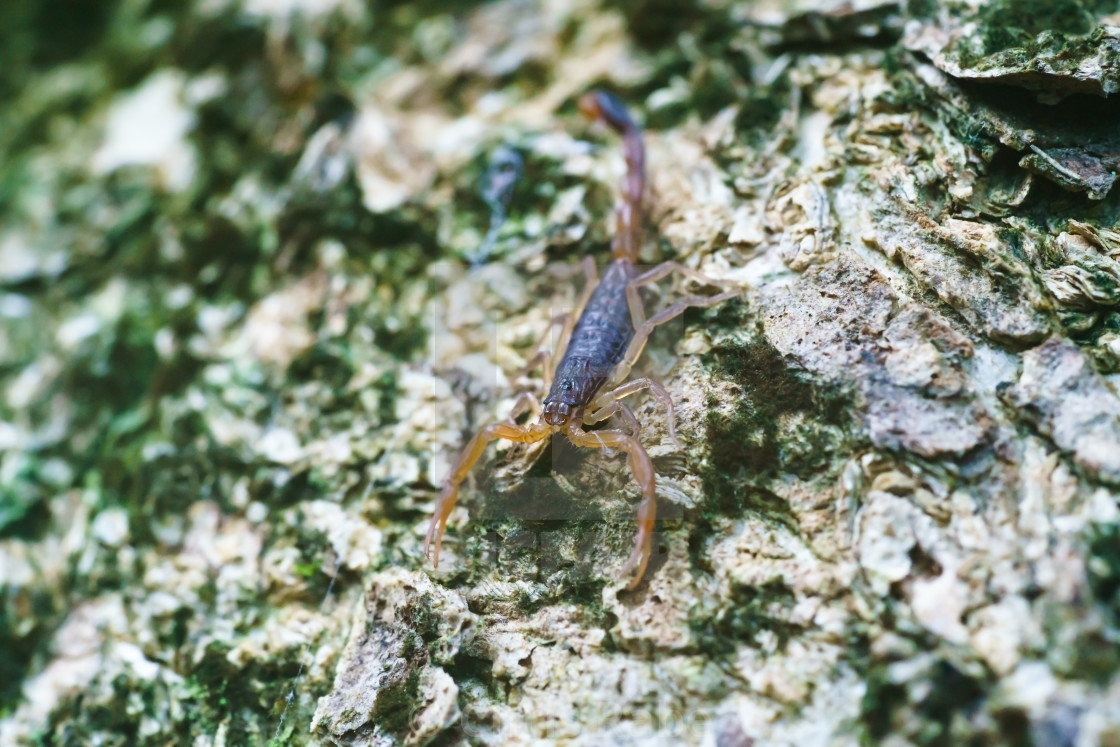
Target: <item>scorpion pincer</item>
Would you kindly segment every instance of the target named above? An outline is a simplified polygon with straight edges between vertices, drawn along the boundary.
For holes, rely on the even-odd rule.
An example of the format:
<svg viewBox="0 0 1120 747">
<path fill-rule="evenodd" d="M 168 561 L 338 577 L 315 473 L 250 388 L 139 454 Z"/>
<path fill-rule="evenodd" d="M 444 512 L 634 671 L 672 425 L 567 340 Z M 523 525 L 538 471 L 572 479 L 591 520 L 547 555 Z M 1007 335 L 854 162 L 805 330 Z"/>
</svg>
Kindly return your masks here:
<svg viewBox="0 0 1120 747">
<path fill-rule="evenodd" d="M 560 430 L 575 446 L 614 449 L 626 453 L 628 466 L 643 495 L 637 510 L 638 528 L 634 548 L 622 571 L 622 577 L 636 570 L 629 587 L 639 584 L 649 560 L 656 513 L 656 478 L 651 459 L 634 432 L 615 429 L 587 430 L 583 428 L 618 414 L 635 426 L 634 414 L 619 400 L 647 388 L 667 411 L 669 438 L 679 447 L 674 430 L 672 400 L 661 384 L 649 378 L 626 380 L 654 328 L 682 313 L 686 308 L 711 306 L 741 293 L 735 288 L 712 295 L 688 295 L 647 318 L 639 289 L 676 272 L 706 286 L 727 287 L 675 262 L 666 262 L 639 274 L 636 264 L 641 243 L 642 204 L 645 187 L 645 151 L 641 131 L 619 99 L 602 91 L 583 96 L 578 104 L 583 115 L 606 124 L 621 135 L 626 166 L 610 263 L 596 286 L 594 264 L 585 258 L 583 266 L 588 282 L 581 300 L 582 311 L 567 318 L 556 345 L 563 358 L 551 371 L 551 354 L 543 350 L 533 361 L 543 364 L 546 382 L 552 382 L 543 404 L 527 392 L 520 399 L 538 415 L 537 421 L 523 426 L 511 420 L 490 424 L 473 436 L 447 477 L 426 535 L 425 557 L 434 549 L 433 565 L 437 566 L 446 523 L 456 503 L 461 485 L 490 442 L 498 439 L 527 444 L 541 441 Z"/>
</svg>

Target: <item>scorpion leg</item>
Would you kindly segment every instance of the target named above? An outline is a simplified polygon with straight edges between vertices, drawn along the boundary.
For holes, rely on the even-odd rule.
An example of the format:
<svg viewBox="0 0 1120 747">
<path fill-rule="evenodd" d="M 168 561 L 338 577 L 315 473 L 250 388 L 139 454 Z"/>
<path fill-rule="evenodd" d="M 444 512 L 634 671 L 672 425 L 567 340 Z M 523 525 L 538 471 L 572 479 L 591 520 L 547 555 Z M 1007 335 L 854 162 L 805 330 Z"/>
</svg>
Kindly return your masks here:
<svg viewBox="0 0 1120 747">
<path fill-rule="evenodd" d="M 703 286 L 726 287 L 728 283 L 710 278 L 701 273 L 675 261 L 666 261 L 650 269 L 635 277 L 630 283 L 636 286 L 647 285 L 658 281 L 673 273 L 681 274 Z"/>
<path fill-rule="evenodd" d="M 595 407 L 605 407 L 611 403 L 629 395 L 648 388 L 651 394 L 666 411 L 668 435 L 672 443 L 679 449 L 684 448 L 676 435 L 674 420 L 674 407 L 671 396 L 662 384 L 648 377 L 644 377 L 629 381 L 609 391 L 599 394 L 591 405 Z"/>
<path fill-rule="evenodd" d="M 620 415 L 626 426 L 630 428 L 632 436 L 637 437 L 640 431 L 640 424 L 631 409 L 620 401 L 613 401 L 597 409 L 586 411 L 582 421 L 583 425 L 592 425 L 603 421 L 616 414 Z"/>
<path fill-rule="evenodd" d="M 640 299 L 638 288 L 655 283 L 673 273 L 683 275 L 702 286 L 727 287 L 727 283 L 712 279 L 695 270 L 674 261 L 666 261 L 638 275 L 631 280 L 627 288 L 627 298 L 635 331 L 639 330 L 645 320 L 644 307 Z"/>
<path fill-rule="evenodd" d="M 636 439 L 640 433 L 641 427 L 639 422 L 631 409 L 626 404 L 619 402 L 620 411 L 620 415 L 625 424 L 631 428 L 631 433 Z"/>
<path fill-rule="evenodd" d="M 542 404 L 537 396 L 531 392 L 526 391 L 519 394 L 516 399 L 505 422 L 514 425 L 518 425 L 516 421 L 522 415 L 527 412 L 531 413 L 534 420 L 540 421 L 543 410 Z"/>
<path fill-rule="evenodd" d="M 547 349 L 538 349 L 537 351 L 522 368 L 517 371 L 514 377 L 515 380 L 525 376 L 539 367 L 542 372 L 542 377 L 543 387 L 546 391 L 551 385 L 551 380 L 553 369 L 553 356 L 551 351 Z M 546 337 L 557 320 L 554 319 L 544 337 Z"/>
<path fill-rule="evenodd" d="M 425 557 L 428 557 L 434 543 L 433 567 L 438 567 L 440 548 L 447 521 L 456 503 L 460 486 L 491 441 L 501 439 L 527 444 L 534 443 L 545 439 L 554 431 L 553 427 L 543 423 L 535 423 L 528 426 L 523 426 L 502 422 L 486 426 L 473 437 L 443 484 L 443 488 L 427 532 L 424 548 Z"/>
<path fill-rule="evenodd" d="M 621 575 L 626 576 L 636 568 L 636 575 L 628 585 L 629 590 L 635 588 L 641 581 L 650 557 L 656 513 L 655 474 L 649 455 L 636 438 L 620 430 L 584 431 L 575 423 L 570 422 L 564 430 L 570 441 L 577 446 L 597 448 L 617 448 L 627 453 L 629 467 L 642 492 L 642 499 L 637 511 L 638 530 L 633 551 L 623 568 Z"/>
<path fill-rule="evenodd" d="M 526 412 L 532 412 L 535 419 L 539 419 L 542 413 L 542 406 L 537 396 L 530 392 L 521 392 L 516 399 L 507 419 L 510 424 L 516 424 L 516 419 Z"/>
<path fill-rule="evenodd" d="M 563 341 L 566 346 L 566 332 L 572 324 L 573 312 L 562 312 L 551 319 L 544 333 L 536 343 L 533 348 L 536 352 L 521 369 L 516 372 L 514 379 L 521 378 L 539 367 L 542 372 L 543 387 L 546 391 L 551 385 L 551 379 L 554 367 L 552 362 L 554 353 L 551 344 L 551 337 L 554 327 L 560 324 L 563 325 L 558 342 Z M 562 355 L 562 348 L 557 344 L 556 354 Z"/>
<path fill-rule="evenodd" d="M 612 373 L 611 381 L 621 381 L 626 377 L 643 350 L 651 333 L 656 327 L 677 317 L 688 308 L 696 307 L 703 308 L 712 306 L 741 294 L 741 289 L 735 288 L 711 296 L 697 295 L 687 295 L 646 319 L 638 290 L 640 284 L 649 284 L 680 266 L 691 277 L 694 272 L 675 263 L 665 263 L 634 279 L 626 288 L 627 298 L 635 331 L 634 335 L 622 359 L 617 365 Z M 715 281 L 708 280 L 709 285 Z"/>
</svg>

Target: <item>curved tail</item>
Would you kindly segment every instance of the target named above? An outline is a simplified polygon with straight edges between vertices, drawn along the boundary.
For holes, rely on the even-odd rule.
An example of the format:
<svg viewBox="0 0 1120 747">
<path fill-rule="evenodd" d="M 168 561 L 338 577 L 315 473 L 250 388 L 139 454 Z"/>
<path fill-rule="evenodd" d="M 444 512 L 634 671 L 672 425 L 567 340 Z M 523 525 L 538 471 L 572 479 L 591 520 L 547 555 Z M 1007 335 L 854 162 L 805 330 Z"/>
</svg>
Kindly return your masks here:
<svg viewBox="0 0 1120 747">
<path fill-rule="evenodd" d="M 641 240 L 642 205 L 645 186 L 645 151 L 641 129 L 632 120 L 625 106 L 617 97 L 602 91 L 594 91 L 579 98 L 579 109 L 585 116 L 605 123 L 622 135 L 624 156 L 627 170 L 622 182 L 622 204 L 618 212 L 616 235 L 612 243 L 612 260 L 626 259 L 633 263 L 637 263 Z"/>
</svg>

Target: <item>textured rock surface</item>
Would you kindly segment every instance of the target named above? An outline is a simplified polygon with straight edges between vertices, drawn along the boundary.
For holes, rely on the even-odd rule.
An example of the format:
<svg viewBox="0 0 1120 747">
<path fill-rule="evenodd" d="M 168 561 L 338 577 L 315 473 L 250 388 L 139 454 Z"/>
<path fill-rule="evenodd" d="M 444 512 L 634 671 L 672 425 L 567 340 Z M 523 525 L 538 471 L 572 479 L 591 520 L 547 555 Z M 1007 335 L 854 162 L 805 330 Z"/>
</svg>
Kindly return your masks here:
<svg viewBox="0 0 1120 747">
<path fill-rule="evenodd" d="M 1115 5 L 1084 0 L 1045 3 L 615 1 L 448 3 L 211 1 L 176 5 L 130 0 L 72 8 L 73 23 L 59 27 L 45 1 L 0 10 L 0 571 L 0 744 L 315 744 L 1100 745 L 1120 742 L 1120 208 Z M 746 289 L 744 299 L 682 317 L 655 336 L 638 371 L 661 378 L 675 399 L 682 450 L 669 443 L 662 407 L 639 396 L 632 402 L 660 478 L 657 551 L 644 582 L 631 592 L 618 576 L 633 541 L 636 489 L 619 454 L 586 453 L 561 442 L 490 450 L 452 516 L 438 571 L 422 558 L 424 530 L 447 466 L 474 430 L 509 413 L 518 391 L 542 383 L 521 370 L 554 317 L 578 298 L 581 257 L 605 258 L 622 158 L 616 141 L 577 117 L 575 98 L 597 85 L 617 91 L 648 129 L 648 263 L 670 258 Z M 479 193 L 493 152 L 515 148 L 525 168 L 502 212 Z M 651 307 L 687 291 L 666 280 Z"/>
<path fill-rule="evenodd" d="M 1056 338 L 1023 355 L 1023 370 L 1020 380 L 1009 392 L 1009 401 L 1035 421 L 1041 432 L 1048 436 L 1059 449 L 1071 454 L 1075 463 L 1102 482 L 1114 486 L 1120 485 L 1120 422 L 1120 404 L 1109 387 L 1095 372 L 1082 352 L 1074 345 Z"/>
</svg>

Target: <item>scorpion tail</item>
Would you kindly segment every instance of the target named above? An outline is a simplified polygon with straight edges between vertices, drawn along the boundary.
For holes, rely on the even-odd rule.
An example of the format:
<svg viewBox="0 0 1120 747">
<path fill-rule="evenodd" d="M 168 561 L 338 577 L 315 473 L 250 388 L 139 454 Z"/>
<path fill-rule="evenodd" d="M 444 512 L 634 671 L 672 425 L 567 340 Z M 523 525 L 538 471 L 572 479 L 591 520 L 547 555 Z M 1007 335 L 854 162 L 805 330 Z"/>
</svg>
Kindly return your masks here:
<svg viewBox="0 0 1120 747">
<path fill-rule="evenodd" d="M 622 203 L 618 209 L 616 235 L 612 243 L 612 260 L 624 259 L 636 264 L 641 244 L 642 205 L 645 186 L 645 153 L 642 131 L 630 116 L 625 106 L 617 97 L 602 91 L 594 91 L 579 98 L 579 110 L 588 118 L 605 123 L 622 136 L 624 154 L 627 170 L 622 182 Z"/>
</svg>

